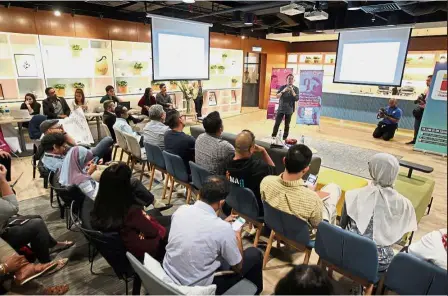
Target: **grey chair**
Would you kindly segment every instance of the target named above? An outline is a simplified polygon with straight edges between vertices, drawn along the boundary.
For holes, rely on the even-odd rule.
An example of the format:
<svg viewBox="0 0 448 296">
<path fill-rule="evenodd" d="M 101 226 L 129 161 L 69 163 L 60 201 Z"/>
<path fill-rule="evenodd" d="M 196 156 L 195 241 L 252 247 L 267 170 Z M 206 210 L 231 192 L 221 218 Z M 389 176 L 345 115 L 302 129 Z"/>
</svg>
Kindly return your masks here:
<svg viewBox="0 0 448 296">
<path fill-rule="evenodd" d="M 195 188 L 195 189 L 200 190 L 202 187 L 202 185 L 207 177 L 211 175 L 211 173 L 207 171 L 207 170 L 195 163 L 191 161 L 189 163 L 191 171 L 192 182 Z"/>
<path fill-rule="evenodd" d="M 291 247 L 301 251 L 305 247 L 305 256 L 303 264 L 308 264 L 312 250 L 314 247 L 314 241 L 310 239 L 309 231 L 309 227 L 307 223 L 299 218 L 279 210 L 269 205 L 269 204 L 265 202 L 263 203 L 264 209 L 264 217 L 265 223 L 271 230 L 271 231 L 267 247 L 263 261 L 263 267 L 264 269 L 268 261 L 274 238 L 290 246 Z"/>
<path fill-rule="evenodd" d="M 154 179 L 154 175 L 156 170 L 160 172 L 165 175 L 164 190 L 163 188 L 162 199 L 165 198 L 166 191 L 168 183 L 169 178 L 168 177 L 168 173 L 166 169 L 165 161 L 163 156 L 162 151 L 158 146 L 145 142 L 144 143 L 144 147 L 146 151 L 146 154 L 150 176 L 149 190 L 151 190 Z"/>
<path fill-rule="evenodd" d="M 230 192 L 226 199 L 226 203 L 232 208 L 232 212 L 244 218 L 248 222 L 252 223 L 257 230 L 254 241 L 254 247 L 258 247 L 259 238 L 261 234 L 264 224 L 264 218 L 260 216 L 259 206 L 256 198 L 253 192 L 248 188 L 239 187 L 235 185 L 232 185 Z"/>
<path fill-rule="evenodd" d="M 186 203 L 189 204 L 191 198 L 191 194 L 193 189 L 193 184 L 189 180 L 189 175 L 182 159 L 180 156 L 163 151 L 162 153 L 164 158 L 168 175 L 171 179 L 170 189 L 169 194 L 168 200 L 168 204 L 170 203 L 174 186 L 175 180 L 177 183 L 186 187 L 187 191 Z"/>
<path fill-rule="evenodd" d="M 122 134 L 126 140 L 128 149 L 129 149 L 131 161 L 131 171 L 133 172 L 135 164 L 136 163 L 138 162 L 142 164 L 140 175 L 140 180 L 141 182 L 144 174 L 145 166 L 147 162 L 146 152 L 145 148 L 141 148 L 139 143 L 137 139 L 134 135 L 126 133 L 123 132 Z"/>
<path fill-rule="evenodd" d="M 146 291 L 150 295 L 183 295 L 180 291 L 162 281 L 158 278 L 149 270 L 143 266 L 141 262 L 136 259 L 133 255 L 127 252 L 126 256 L 134 270 L 141 280 L 142 284 Z M 223 294 L 224 295 L 255 295 L 257 289 L 255 285 L 251 282 L 245 279 L 242 279 Z"/>
</svg>

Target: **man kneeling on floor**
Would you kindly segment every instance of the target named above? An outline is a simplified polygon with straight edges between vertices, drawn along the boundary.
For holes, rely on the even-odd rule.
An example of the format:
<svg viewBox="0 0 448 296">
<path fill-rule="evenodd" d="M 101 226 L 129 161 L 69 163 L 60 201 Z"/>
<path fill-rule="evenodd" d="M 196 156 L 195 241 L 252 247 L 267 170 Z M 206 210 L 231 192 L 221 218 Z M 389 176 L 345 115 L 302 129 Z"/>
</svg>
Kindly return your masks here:
<svg viewBox="0 0 448 296">
<path fill-rule="evenodd" d="M 373 138 L 382 138 L 383 140 L 388 141 L 394 137 L 395 132 L 398 128 L 398 124 L 400 119 L 402 115 L 402 110 L 398 107 L 398 103 L 397 99 L 390 98 L 387 108 L 381 108 L 378 113 L 377 118 L 383 118 L 378 124 L 376 128 L 373 133 Z"/>
<path fill-rule="evenodd" d="M 183 205 L 173 214 L 166 253 L 163 263 L 163 268 L 170 278 L 178 284 L 190 286 L 205 286 L 213 284 L 217 284 L 216 295 L 220 295 L 244 278 L 256 285 L 258 295 L 263 289 L 262 266 L 262 253 L 258 248 L 250 247 L 243 251 L 241 235 L 241 229 L 234 231 L 230 222 L 234 217 L 230 216 L 225 220 L 220 219 L 216 213 L 221 207 L 230 190 L 230 183 L 222 176 L 209 176 L 200 191 L 201 200 L 196 201 L 194 205 Z M 215 272 L 232 269 L 235 273 L 215 276 Z"/>
</svg>

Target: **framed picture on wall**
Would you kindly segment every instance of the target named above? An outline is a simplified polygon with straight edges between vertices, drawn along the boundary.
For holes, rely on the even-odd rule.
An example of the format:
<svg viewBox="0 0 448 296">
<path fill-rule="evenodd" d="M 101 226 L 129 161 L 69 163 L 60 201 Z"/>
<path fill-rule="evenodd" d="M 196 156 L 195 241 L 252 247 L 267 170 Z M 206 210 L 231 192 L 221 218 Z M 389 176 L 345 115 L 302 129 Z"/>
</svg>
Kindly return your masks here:
<svg viewBox="0 0 448 296">
<path fill-rule="evenodd" d="M 209 94 L 208 102 L 208 106 L 216 106 L 217 104 L 217 100 L 216 93 L 214 91 L 210 91 Z"/>
<path fill-rule="evenodd" d="M 4 100 L 4 98 L 5 100 L 4 95 L 2 87 L 2 84 L 0 84 L 0 100 Z"/>
<path fill-rule="evenodd" d="M 34 54 L 14 54 L 14 56 L 16 67 L 18 77 L 36 77 L 38 76 L 37 65 Z"/>
<path fill-rule="evenodd" d="M 237 99 L 236 90 L 231 90 L 231 104 L 233 104 L 237 103 Z"/>
</svg>

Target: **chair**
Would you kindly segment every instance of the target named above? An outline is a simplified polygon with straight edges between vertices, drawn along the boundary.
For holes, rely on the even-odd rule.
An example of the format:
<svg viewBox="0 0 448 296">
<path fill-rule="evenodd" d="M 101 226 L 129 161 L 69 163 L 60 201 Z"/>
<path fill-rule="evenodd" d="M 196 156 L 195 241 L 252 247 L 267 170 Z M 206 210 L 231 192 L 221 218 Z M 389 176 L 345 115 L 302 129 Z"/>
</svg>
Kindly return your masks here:
<svg viewBox="0 0 448 296">
<path fill-rule="evenodd" d="M 168 204 L 170 203 L 174 186 L 175 181 L 180 184 L 187 188 L 187 194 L 186 203 L 189 204 L 193 187 L 192 183 L 189 182 L 189 176 L 186 169 L 185 165 L 181 157 L 177 155 L 172 154 L 165 151 L 162 152 L 165 161 L 166 167 L 168 174 L 171 179 L 170 190 L 168 200 Z"/>
<path fill-rule="evenodd" d="M 165 161 L 163 156 L 162 151 L 158 146 L 145 142 L 144 143 L 144 147 L 146 151 L 147 162 L 150 173 L 150 177 L 149 190 L 151 190 L 154 178 L 155 169 L 166 175 L 165 178 L 164 187 L 162 195 L 162 199 L 166 198 L 165 197 L 167 187 L 169 178 L 166 170 Z"/>
<path fill-rule="evenodd" d="M 390 291 L 402 295 L 448 295 L 447 280 L 447 271 L 431 263 L 416 257 L 410 254 L 400 253 L 395 255 L 386 273 L 384 284 L 385 292 Z"/>
<path fill-rule="evenodd" d="M 146 291 L 150 295 L 184 295 L 181 291 L 159 279 L 154 273 L 149 270 L 136 258 L 131 254 L 128 251 L 126 255 L 134 270 L 140 278 L 143 285 Z M 236 284 L 227 290 L 223 295 L 255 295 L 257 289 L 255 285 L 251 282 L 245 279 L 242 279 Z"/>
<path fill-rule="evenodd" d="M 330 277 L 334 270 L 360 284 L 365 288 L 365 295 L 371 295 L 375 284 L 379 282 L 378 269 L 378 255 L 376 245 L 374 241 L 362 236 L 330 224 L 325 221 L 319 224 L 315 244 L 315 250 L 319 257 L 319 264 L 324 269 L 328 269 Z"/>
<path fill-rule="evenodd" d="M 128 149 L 131 155 L 131 171 L 133 171 L 135 163 L 139 161 L 142 165 L 142 167 L 140 177 L 140 181 L 142 181 L 143 176 L 146 163 L 147 163 L 146 153 L 145 148 L 141 148 L 140 145 L 135 136 L 127 133 L 122 133 L 123 137 L 124 136 L 127 143 Z"/>
<path fill-rule="evenodd" d="M 192 182 L 195 188 L 199 191 L 202 187 L 202 185 L 207 177 L 211 175 L 211 173 L 207 171 L 207 170 L 195 163 L 191 161 L 189 163 L 191 171 Z"/>
<path fill-rule="evenodd" d="M 128 156 L 127 164 L 129 165 L 130 157 L 131 153 L 129 151 L 127 144 L 127 142 L 122 132 L 118 129 L 114 128 L 114 130 L 118 146 L 122 149 L 120 156 L 119 161 L 122 161 L 123 157 L 123 155 L 125 152 Z"/>
<path fill-rule="evenodd" d="M 265 202 L 263 203 L 264 209 L 264 220 L 266 225 L 271 229 L 271 231 L 267 247 L 263 261 L 263 269 L 266 266 L 272 246 L 273 240 L 275 238 L 296 249 L 301 250 L 305 247 L 305 256 L 303 264 L 308 264 L 312 250 L 314 247 L 314 241 L 310 239 L 308 224 L 304 221 L 293 215 L 281 211 L 269 205 L 269 204 Z"/>
<path fill-rule="evenodd" d="M 33 116 L 29 122 L 28 129 L 29 136 L 30 138 L 33 142 L 33 156 L 32 160 L 33 168 L 33 179 L 35 179 L 37 163 L 36 153 L 37 153 L 39 145 L 40 145 L 40 138 L 42 134 L 40 131 L 40 124 L 47 119 L 47 117 L 43 115 L 38 114 L 38 115 Z"/>
<path fill-rule="evenodd" d="M 256 235 L 254 241 L 254 247 L 257 247 L 260 235 L 264 225 L 264 218 L 259 216 L 259 208 L 256 197 L 253 192 L 248 188 L 243 188 L 232 184 L 230 192 L 226 199 L 226 203 L 231 207 L 233 212 L 244 218 L 247 221 L 253 224 L 257 230 Z"/>
</svg>

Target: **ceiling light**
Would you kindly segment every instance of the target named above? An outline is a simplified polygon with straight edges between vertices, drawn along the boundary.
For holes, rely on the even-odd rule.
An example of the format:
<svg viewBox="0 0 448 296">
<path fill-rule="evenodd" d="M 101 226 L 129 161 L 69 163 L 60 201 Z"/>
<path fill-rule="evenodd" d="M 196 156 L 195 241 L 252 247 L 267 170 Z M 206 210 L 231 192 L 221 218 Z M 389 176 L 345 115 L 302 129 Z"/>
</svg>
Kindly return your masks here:
<svg viewBox="0 0 448 296">
<path fill-rule="evenodd" d="M 147 18 L 151 18 L 151 14 L 147 12 L 146 15 Z"/>
<path fill-rule="evenodd" d="M 361 8 L 360 4 L 359 6 L 359 1 L 347 1 L 348 6 L 347 9 L 350 10 L 360 10 Z"/>
<path fill-rule="evenodd" d="M 195 0 L 182 0 L 182 2 L 190 4 L 195 3 Z"/>
<path fill-rule="evenodd" d="M 55 16 L 61 16 L 61 12 L 59 10 L 55 10 L 54 13 Z"/>
<path fill-rule="evenodd" d="M 371 21 L 374 22 L 375 22 L 376 19 L 375 14 L 372 14 L 372 16 Z"/>
<path fill-rule="evenodd" d="M 245 35 L 241 35 L 241 39 L 245 39 L 247 37 Z"/>
<path fill-rule="evenodd" d="M 248 26 L 252 26 L 254 22 L 254 14 L 250 13 L 246 13 L 244 16 L 244 25 Z"/>
</svg>

